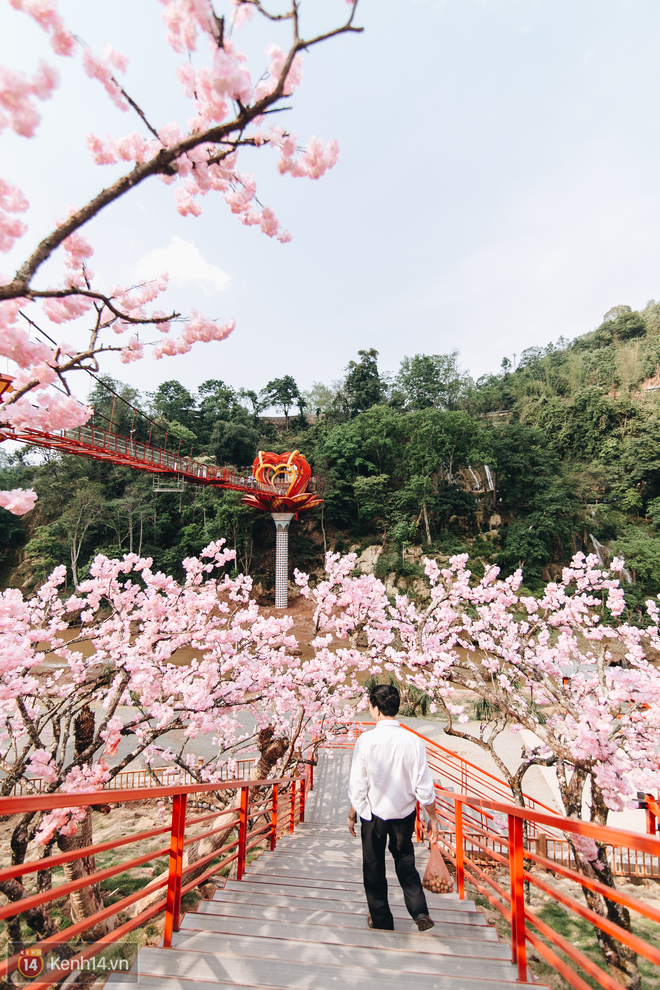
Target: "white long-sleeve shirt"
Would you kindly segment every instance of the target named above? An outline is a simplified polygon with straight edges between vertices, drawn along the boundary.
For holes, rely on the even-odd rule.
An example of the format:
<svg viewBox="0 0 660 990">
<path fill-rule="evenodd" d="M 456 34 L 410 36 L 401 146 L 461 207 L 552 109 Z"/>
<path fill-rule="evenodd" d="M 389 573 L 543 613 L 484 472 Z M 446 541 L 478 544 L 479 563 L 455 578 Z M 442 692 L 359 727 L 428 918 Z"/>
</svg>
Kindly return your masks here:
<svg viewBox="0 0 660 990">
<path fill-rule="evenodd" d="M 425 748 L 422 740 L 412 733 L 405 730 L 398 721 L 386 719 L 378 722 L 374 730 L 360 734 L 355 746 L 349 781 L 349 799 L 360 817 L 371 821 L 372 815 L 387 820 L 404 818 L 412 812 L 418 800 L 422 806 L 433 804 L 435 797 L 434 783 L 428 766 Z"/>
</svg>

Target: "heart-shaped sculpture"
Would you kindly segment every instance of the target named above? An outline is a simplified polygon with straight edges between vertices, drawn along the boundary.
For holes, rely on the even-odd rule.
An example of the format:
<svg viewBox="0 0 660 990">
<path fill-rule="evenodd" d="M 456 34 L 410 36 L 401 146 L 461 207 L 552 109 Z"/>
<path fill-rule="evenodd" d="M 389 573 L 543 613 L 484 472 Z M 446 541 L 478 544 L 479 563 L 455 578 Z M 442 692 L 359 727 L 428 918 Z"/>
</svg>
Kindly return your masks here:
<svg viewBox="0 0 660 990">
<path fill-rule="evenodd" d="M 258 482 L 274 487 L 278 493 L 289 497 L 294 496 L 304 491 L 311 476 L 311 469 L 304 456 L 297 451 L 281 454 L 259 451 L 257 457 L 253 463 L 253 475 Z"/>
<path fill-rule="evenodd" d="M 253 474 L 256 481 L 272 489 L 272 494 L 261 491 L 246 493 L 242 501 L 258 510 L 272 512 L 300 512 L 320 505 L 322 501 L 315 492 L 306 490 L 311 477 L 311 469 L 305 457 L 297 451 L 280 454 L 260 451 L 253 463 Z"/>
</svg>

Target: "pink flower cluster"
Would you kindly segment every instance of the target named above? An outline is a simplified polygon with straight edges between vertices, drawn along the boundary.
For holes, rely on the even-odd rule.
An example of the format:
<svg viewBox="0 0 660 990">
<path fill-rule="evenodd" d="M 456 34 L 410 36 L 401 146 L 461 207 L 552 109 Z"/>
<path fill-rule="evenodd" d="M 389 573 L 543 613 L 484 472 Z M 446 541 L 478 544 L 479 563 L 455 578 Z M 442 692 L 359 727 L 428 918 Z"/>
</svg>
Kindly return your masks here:
<svg viewBox="0 0 660 990">
<path fill-rule="evenodd" d="M 0 506 L 15 515 L 23 515 L 32 509 L 37 500 L 37 494 L 31 489 L 26 490 L 22 489 L 14 489 L 10 491 L 0 491 Z"/>
<path fill-rule="evenodd" d="M 127 66 L 127 59 L 123 54 L 114 50 L 111 45 L 105 44 L 103 57 L 96 56 L 86 47 L 83 52 L 83 64 L 85 71 L 90 78 L 97 79 L 104 87 L 114 105 L 121 111 L 126 111 L 130 108 L 114 76 L 114 72 L 125 73 Z"/>
<path fill-rule="evenodd" d="M 63 56 L 72 56 L 75 49 L 75 39 L 66 26 L 61 16 L 57 11 L 57 0 L 9 0 L 10 4 L 14 9 L 22 11 L 35 20 L 48 36 L 51 46 L 56 54 Z"/>
<path fill-rule="evenodd" d="M 265 49 L 265 53 L 270 59 L 268 71 L 255 89 L 252 102 L 257 103 L 269 96 L 275 91 L 286 66 L 287 54 L 283 52 L 279 46 L 272 44 Z M 297 53 L 293 59 L 284 81 L 283 90 L 283 96 L 291 96 L 302 80 L 303 58 Z"/>
<path fill-rule="evenodd" d="M 278 170 L 283 174 L 287 173 L 294 177 L 306 177 L 317 180 L 336 164 L 339 153 L 339 148 L 337 142 L 333 140 L 329 141 L 326 147 L 322 141 L 314 137 L 309 140 L 305 152 L 298 157 L 294 157 L 297 150 L 291 146 L 295 141 L 295 136 L 291 135 L 282 142 L 282 156 L 278 165 Z"/>
<path fill-rule="evenodd" d="M 155 358 L 159 359 L 166 355 L 174 355 L 186 353 L 190 351 L 194 343 L 199 342 L 220 341 L 226 339 L 234 329 L 236 323 L 233 319 L 225 324 L 219 324 L 192 309 L 188 322 L 178 338 L 168 338 L 156 345 L 153 353 Z"/>
<path fill-rule="evenodd" d="M 8 126 L 21 136 L 32 137 L 40 120 L 40 115 L 34 100 L 45 100 L 50 98 L 59 81 L 58 73 L 45 62 L 41 61 L 34 76 L 30 78 L 23 73 L 10 70 L 5 67 L 0 67 L 0 133 Z"/>
<path fill-rule="evenodd" d="M 25 224 L 12 214 L 24 212 L 28 207 L 28 203 L 19 188 L 0 179 L 0 252 L 5 253 L 11 249 L 16 241 L 24 234 L 27 228 Z"/>
</svg>

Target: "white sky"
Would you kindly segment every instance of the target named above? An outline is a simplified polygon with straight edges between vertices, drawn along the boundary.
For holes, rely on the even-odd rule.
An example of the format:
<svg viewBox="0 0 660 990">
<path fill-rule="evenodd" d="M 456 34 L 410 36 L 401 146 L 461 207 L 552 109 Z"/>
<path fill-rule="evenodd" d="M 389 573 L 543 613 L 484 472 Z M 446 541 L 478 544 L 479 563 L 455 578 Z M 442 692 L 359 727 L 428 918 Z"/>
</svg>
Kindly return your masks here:
<svg viewBox="0 0 660 990">
<path fill-rule="evenodd" d="M 237 329 L 226 342 L 198 346 L 187 356 L 127 366 L 109 359 L 104 370 L 146 391 L 173 377 L 192 389 L 209 377 L 257 390 L 273 377 L 291 373 L 302 388 L 335 379 L 360 348 L 377 347 L 382 370 L 395 371 L 404 355 L 460 350 L 463 364 L 476 376 L 498 368 L 503 356 L 594 328 L 613 304 L 641 307 L 660 292 L 659 87 L 660 3 L 651 0 L 360 0 L 358 21 L 366 31 L 321 45 L 306 56 L 303 82 L 285 122 L 304 144 L 311 135 L 339 140 L 342 155 L 335 169 L 317 182 L 277 175 L 275 154 L 267 149 L 243 157 L 242 170 L 256 174 L 260 195 L 294 236 L 285 246 L 236 221 L 220 197 L 207 197 L 201 218 L 179 218 L 170 189 L 154 179 L 111 207 L 84 231 L 97 249 L 92 264 L 107 287 L 170 267 L 169 304 L 185 312 L 192 306 L 215 318 L 236 317 Z M 32 73 L 40 57 L 58 66 L 63 83 L 47 104 L 36 139 L 25 140 L 5 131 L 0 140 L 0 175 L 22 187 L 31 204 L 29 233 L 0 267 L 8 275 L 71 202 L 80 206 L 121 171 L 94 166 L 84 145 L 87 132 L 123 134 L 140 127 L 136 117 L 114 110 L 100 85 L 84 77 L 79 61 L 55 57 L 38 27 L 0 0 L 0 62 Z M 125 87 L 157 126 L 190 115 L 173 73 L 180 59 L 167 47 L 157 0 L 59 1 L 68 25 L 97 52 L 106 40 L 130 58 Z M 237 35 L 238 46 L 248 50 L 254 79 L 265 68 L 264 46 L 280 34 L 255 24 Z M 343 0 L 306 0 L 330 26 L 348 10 Z M 36 281 L 41 286 L 58 278 L 54 263 Z"/>
</svg>

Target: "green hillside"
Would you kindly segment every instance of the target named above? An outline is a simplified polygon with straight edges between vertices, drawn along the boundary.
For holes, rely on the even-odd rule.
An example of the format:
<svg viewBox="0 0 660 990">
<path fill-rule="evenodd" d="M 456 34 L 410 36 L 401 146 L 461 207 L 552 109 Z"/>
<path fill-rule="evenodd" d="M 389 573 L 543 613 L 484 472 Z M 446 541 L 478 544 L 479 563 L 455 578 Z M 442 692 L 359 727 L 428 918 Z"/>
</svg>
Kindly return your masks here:
<svg viewBox="0 0 660 990">
<path fill-rule="evenodd" d="M 108 379 L 95 385 L 91 398 L 98 424 L 139 436 L 154 428 L 139 416 L 143 412 L 156 423 L 155 445 L 169 440 L 219 463 L 249 465 L 258 449 L 301 450 L 310 462 L 326 503 L 291 529 L 292 565 L 319 572 L 325 549 L 345 550 L 383 544 L 375 572 L 414 592 L 421 553 L 469 552 L 473 570 L 480 574 L 487 562 L 497 562 L 505 573 L 522 566 L 526 588 L 535 591 L 557 574 L 576 550 L 626 557 L 632 617 L 646 596 L 660 592 L 660 305 L 652 301 L 642 313 L 616 306 L 597 329 L 576 339 L 524 351 L 516 368 L 505 358 L 499 373 L 474 381 L 460 367 L 458 354 L 407 356 L 394 376 L 379 373 L 376 350 L 361 351 L 338 383 L 319 383 L 303 395 L 289 376 L 257 389 L 233 390 L 218 380 L 206 381 L 195 394 L 176 381 L 165 382 L 153 395 L 143 395 Z M 46 453 L 40 460 L 27 448 L 19 456 L 2 456 L 2 487 L 33 486 L 40 496 L 36 509 L 23 518 L 0 514 L 1 581 L 29 588 L 62 562 L 82 580 L 96 551 L 117 555 L 131 550 L 154 557 L 155 566 L 178 574 L 180 560 L 222 535 L 237 549 L 240 569 L 252 572 L 267 597 L 272 584 L 274 533 L 270 518 L 254 516 L 235 494 L 211 489 L 157 492 L 151 476 L 83 459 Z M 262 416 L 266 405 L 280 408 L 289 427 L 279 435 L 272 417 Z"/>
</svg>

